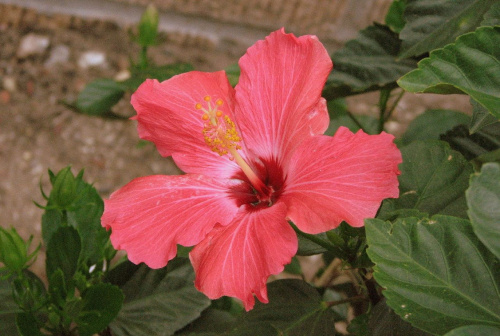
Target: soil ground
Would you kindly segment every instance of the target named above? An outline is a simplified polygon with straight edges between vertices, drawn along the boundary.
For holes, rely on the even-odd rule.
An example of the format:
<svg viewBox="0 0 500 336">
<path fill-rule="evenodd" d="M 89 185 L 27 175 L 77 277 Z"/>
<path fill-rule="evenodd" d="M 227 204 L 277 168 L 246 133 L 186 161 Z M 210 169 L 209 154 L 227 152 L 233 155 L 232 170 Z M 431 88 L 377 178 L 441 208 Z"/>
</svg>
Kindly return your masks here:
<svg viewBox="0 0 500 336">
<path fill-rule="evenodd" d="M 106 120 L 77 114 L 60 102 L 75 100 L 79 91 L 90 81 L 97 78 L 114 78 L 127 69 L 139 50 L 130 38 L 130 31 L 111 22 L 84 20 L 70 16 L 49 17 L 29 11 L 20 11 L 13 7 L 0 4 L 0 84 L 0 225 L 4 227 L 15 226 L 24 238 L 34 235 L 36 244 L 40 243 L 42 211 L 34 205 L 33 201 L 44 204 L 38 185 L 50 191 L 47 169 L 56 172 L 68 165 L 72 165 L 74 174 L 84 168 L 86 180 L 94 184 L 100 194 L 104 197 L 136 177 L 154 174 L 171 174 L 180 173 L 171 160 L 160 157 L 153 145 L 139 146 L 135 123 L 131 121 Z M 150 50 L 151 59 L 157 64 L 180 62 L 190 62 L 198 71 L 217 71 L 235 63 L 241 55 L 235 55 L 227 51 L 220 51 L 201 41 L 180 41 L 174 36 L 163 36 L 164 42 Z M 444 98 L 440 96 L 430 96 L 424 101 L 414 96 L 405 96 L 398 108 L 393 120 L 389 125 L 389 131 L 400 133 L 408 122 L 428 107 L 468 109 L 467 100 L 462 97 Z M 22 39 L 31 32 L 49 39 L 49 46 L 42 52 L 26 57 L 19 57 L 18 52 Z M 376 109 L 376 95 L 367 95 L 349 99 L 352 110 L 361 113 L 373 113 Z M 89 51 L 104 52 L 106 60 L 103 66 L 84 68 L 78 65 L 78 60 L 83 53 Z M 69 58 L 62 63 L 50 66 L 46 64 L 52 50 L 61 45 L 69 48 Z M 115 112 L 128 117 L 135 113 L 129 103 L 129 97 L 125 97 L 115 108 Z M 43 254 L 33 267 L 34 272 L 43 276 L 44 259 Z M 19 15 L 17 19 L 12 20 L 12 15 Z"/>
</svg>

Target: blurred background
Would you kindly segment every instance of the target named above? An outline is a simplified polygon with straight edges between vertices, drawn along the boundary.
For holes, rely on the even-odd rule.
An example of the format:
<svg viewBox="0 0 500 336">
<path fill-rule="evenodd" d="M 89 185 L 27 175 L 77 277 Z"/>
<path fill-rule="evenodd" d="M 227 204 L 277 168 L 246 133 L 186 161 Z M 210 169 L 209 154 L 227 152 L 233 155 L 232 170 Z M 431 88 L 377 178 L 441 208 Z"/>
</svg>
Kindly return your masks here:
<svg viewBox="0 0 500 336">
<path fill-rule="evenodd" d="M 50 191 L 47 169 L 56 172 L 71 163 L 74 174 L 85 168 L 85 179 L 93 184 L 104 198 L 137 176 L 180 173 L 170 159 L 161 158 L 152 145 L 139 142 L 134 121 L 92 117 L 76 113 L 68 106 L 88 83 L 97 78 L 126 79 L 132 62 L 136 61 L 140 48 L 133 40 L 141 15 L 148 4 L 154 4 L 160 12 L 158 44 L 147 51 L 151 61 L 159 65 L 180 62 L 190 63 L 196 70 L 217 71 L 235 64 L 248 47 L 274 30 L 284 27 L 297 35 L 316 34 L 331 54 L 359 31 L 374 22 L 382 22 L 391 1 L 385 0 L 168 0 L 0 0 L 0 225 L 4 227 L 15 226 L 24 239 L 34 234 L 37 245 L 41 238 L 41 211 L 32 202 L 45 203 L 38 186 Z M 408 122 L 427 108 L 451 108 L 467 112 L 469 104 L 466 97 L 426 96 L 424 101 L 406 93 L 387 126 L 389 132 L 400 134 Z M 355 114 L 377 113 L 377 96 L 370 94 L 348 98 L 349 107 Z M 114 113 L 126 117 L 134 115 L 127 95 L 113 109 Z M 33 267 L 36 274 L 43 274 L 43 254 Z"/>
</svg>

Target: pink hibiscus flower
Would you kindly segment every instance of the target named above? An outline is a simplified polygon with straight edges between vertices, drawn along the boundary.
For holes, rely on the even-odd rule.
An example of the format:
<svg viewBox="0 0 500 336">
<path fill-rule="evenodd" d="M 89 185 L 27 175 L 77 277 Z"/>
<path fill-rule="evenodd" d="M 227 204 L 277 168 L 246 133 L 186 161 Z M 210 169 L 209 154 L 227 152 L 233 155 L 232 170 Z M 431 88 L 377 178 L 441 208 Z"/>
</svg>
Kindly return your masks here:
<svg viewBox="0 0 500 336">
<path fill-rule="evenodd" d="M 139 136 L 154 143 L 162 156 L 172 156 L 175 163 L 187 174 L 179 176 L 152 176 L 137 178 L 111 195 L 106 202 L 101 225 L 112 229 L 111 240 L 116 249 L 125 249 L 131 262 L 143 262 L 152 268 L 163 268 L 176 254 L 176 244 L 195 247 L 189 254 L 196 274 L 195 287 L 213 300 L 224 295 L 241 298 L 247 311 L 254 307 L 254 294 L 261 302 L 268 302 L 266 283 L 269 276 L 281 272 L 297 251 L 297 236 L 288 221 L 292 221 L 302 231 L 313 234 L 336 228 L 342 220 L 355 227 L 363 226 L 364 219 L 375 215 L 383 199 L 398 196 L 398 166 L 401 156 L 390 134 L 368 135 L 361 131 L 355 134 L 341 127 L 333 137 L 322 135 L 329 124 L 326 102 L 321 96 L 322 89 L 333 64 L 328 54 L 315 36 L 296 37 L 280 29 L 251 47 L 240 60 L 241 76 L 235 90 L 230 86 L 224 71 L 209 73 L 195 71 L 179 75 L 161 83 L 155 80 L 146 80 L 132 96 L 132 104 L 136 110 Z"/>
</svg>

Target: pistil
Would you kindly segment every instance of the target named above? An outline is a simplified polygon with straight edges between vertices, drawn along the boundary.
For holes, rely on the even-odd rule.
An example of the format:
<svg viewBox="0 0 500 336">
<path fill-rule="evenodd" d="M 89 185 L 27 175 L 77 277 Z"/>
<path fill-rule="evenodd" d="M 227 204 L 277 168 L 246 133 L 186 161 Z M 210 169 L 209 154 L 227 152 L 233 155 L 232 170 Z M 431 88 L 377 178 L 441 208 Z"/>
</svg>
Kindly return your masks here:
<svg viewBox="0 0 500 336">
<path fill-rule="evenodd" d="M 222 99 L 217 99 L 214 106 L 210 103 L 211 97 L 205 95 L 204 100 L 208 106 L 205 109 L 201 103 L 196 103 L 195 109 L 203 111 L 202 118 L 205 121 L 203 131 L 205 143 L 210 147 L 212 151 L 216 152 L 221 156 L 228 155 L 230 160 L 234 160 L 241 168 L 243 172 L 247 177 L 255 190 L 262 195 L 268 194 L 268 189 L 238 152 L 241 147 L 238 143 L 242 141 L 236 129 L 236 126 L 232 120 L 219 109 L 223 104 Z"/>
</svg>

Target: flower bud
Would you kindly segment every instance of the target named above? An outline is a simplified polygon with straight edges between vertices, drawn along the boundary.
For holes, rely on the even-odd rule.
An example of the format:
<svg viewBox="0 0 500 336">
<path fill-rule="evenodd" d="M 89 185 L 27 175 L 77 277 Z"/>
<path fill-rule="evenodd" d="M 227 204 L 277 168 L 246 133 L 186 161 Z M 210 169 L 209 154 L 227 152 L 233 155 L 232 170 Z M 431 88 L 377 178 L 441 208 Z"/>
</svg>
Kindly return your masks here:
<svg viewBox="0 0 500 336">
<path fill-rule="evenodd" d="M 145 47 L 155 45 L 158 31 L 159 16 L 156 7 L 150 4 L 146 9 L 141 18 L 139 25 L 139 31 L 138 42 L 141 46 Z"/>
<path fill-rule="evenodd" d="M 76 197 L 77 182 L 71 171 L 71 167 L 68 166 L 60 171 L 55 178 L 53 184 L 53 188 L 50 195 L 50 199 L 54 205 L 61 209 L 67 209 L 74 201 Z"/>
<path fill-rule="evenodd" d="M 26 244 L 13 227 L 10 231 L 0 227 L 0 262 L 4 264 L 7 269 L 12 272 L 16 273 L 22 270 L 26 266 L 29 261 L 30 257 L 28 257 L 27 252 L 29 244 L 30 243 Z"/>
</svg>

